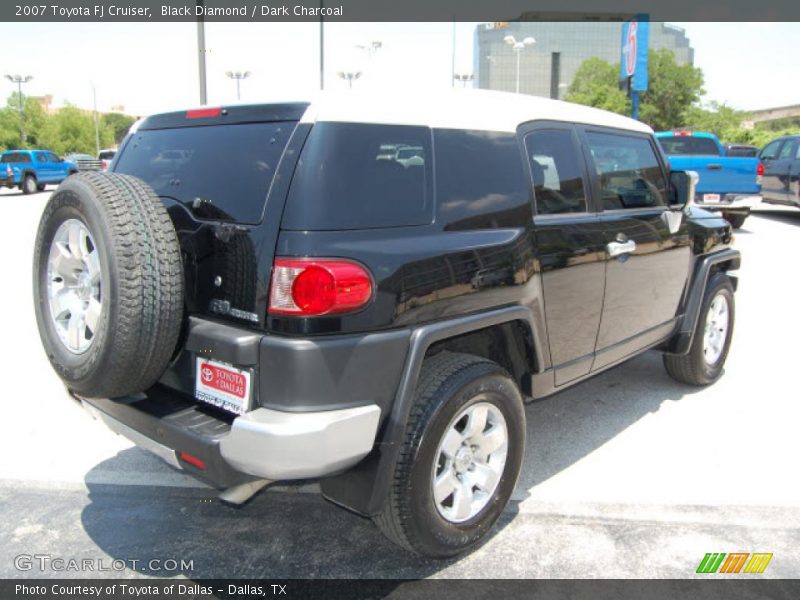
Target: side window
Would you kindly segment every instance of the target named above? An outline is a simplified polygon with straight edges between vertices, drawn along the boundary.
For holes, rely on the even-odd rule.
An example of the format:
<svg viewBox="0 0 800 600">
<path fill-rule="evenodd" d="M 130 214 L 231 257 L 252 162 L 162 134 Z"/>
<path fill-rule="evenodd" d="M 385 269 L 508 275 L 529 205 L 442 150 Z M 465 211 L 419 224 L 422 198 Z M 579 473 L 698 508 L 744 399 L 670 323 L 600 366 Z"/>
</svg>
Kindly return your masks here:
<svg viewBox="0 0 800 600">
<path fill-rule="evenodd" d="M 40 163 L 44 163 L 48 162 L 47 154 L 43 152 L 39 152 L 35 154 L 36 160 L 36 161 Z"/>
<path fill-rule="evenodd" d="M 561 129 L 535 131 L 525 137 L 526 152 L 530 163 L 534 187 L 536 211 L 539 215 L 587 212 L 587 202 L 582 173 L 582 158 L 575 143 L 571 130 Z"/>
<path fill-rule="evenodd" d="M 430 142 L 431 133 L 428 127 L 414 126 L 323 122 L 314 125 L 302 151 L 291 185 L 283 220 L 284 227 L 289 229 L 324 230 L 373 228 L 426 225 L 433 221 L 433 209 Z"/>
<path fill-rule="evenodd" d="M 786 159 L 791 158 L 793 154 L 794 145 L 791 140 L 787 140 L 784 144 L 779 153 L 777 157 L 779 159 Z"/>
<path fill-rule="evenodd" d="M 666 182 L 655 154 L 648 139 L 624 135 L 588 132 L 587 137 L 596 172 L 599 177 L 604 210 L 643 208 L 666 205 Z"/>
<path fill-rule="evenodd" d="M 530 185 L 525 173 L 523 160 L 515 133 L 446 129 L 434 129 L 434 138 L 438 217 L 447 230 L 483 229 L 524 226 L 532 221 L 532 210 L 530 198 Z"/>
<path fill-rule="evenodd" d="M 47 156 L 47 157 L 50 162 L 59 162 L 60 158 L 55 154 L 48 151 Z"/>
<path fill-rule="evenodd" d="M 775 141 L 768 143 L 762 150 L 760 154 L 760 158 L 763 159 L 771 160 L 776 158 L 778 154 L 780 147 L 782 143 L 782 140 L 775 140 Z"/>
<path fill-rule="evenodd" d="M 797 148 L 797 149 L 795 153 L 795 159 L 800 159 L 800 140 L 796 140 Z"/>
</svg>

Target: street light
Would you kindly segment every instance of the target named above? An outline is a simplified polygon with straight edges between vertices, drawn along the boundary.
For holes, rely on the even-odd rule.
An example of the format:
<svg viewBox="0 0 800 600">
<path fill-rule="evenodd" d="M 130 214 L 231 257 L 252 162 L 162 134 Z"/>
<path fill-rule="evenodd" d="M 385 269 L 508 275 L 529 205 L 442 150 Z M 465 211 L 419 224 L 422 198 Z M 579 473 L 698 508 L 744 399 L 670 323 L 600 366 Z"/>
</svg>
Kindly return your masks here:
<svg viewBox="0 0 800 600">
<path fill-rule="evenodd" d="M 455 73 L 454 76 L 454 80 L 462 83 L 462 88 L 466 88 L 468 82 L 472 81 L 474 79 L 474 75 L 471 73 Z"/>
<path fill-rule="evenodd" d="M 92 88 L 93 96 L 93 111 L 95 132 L 96 150 L 96 154 L 99 158 L 100 150 L 99 133 L 98 114 L 97 109 L 96 90 L 93 82 L 90 82 Z"/>
<path fill-rule="evenodd" d="M 236 81 L 237 100 L 240 100 L 240 81 L 249 77 L 251 73 L 248 71 L 226 71 L 226 76 Z"/>
<path fill-rule="evenodd" d="M 340 71 L 336 74 L 342 79 L 348 81 L 349 88 L 353 89 L 352 88 L 353 81 L 359 79 L 362 74 L 360 71 Z"/>
<path fill-rule="evenodd" d="M 535 39 L 529 36 L 518 42 L 514 36 L 510 34 L 504 37 L 504 41 L 512 47 L 516 54 L 516 93 L 519 93 L 520 73 L 520 55 L 522 50 L 526 47 L 535 44 Z"/>
<path fill-rule="evenodd" d="M 6 74 L 5 78 L 18 85 L 18 101 L 20 117 L 20 132 L 21 144 L 24 148 L 26 141 L 26 134 L 24 133 L 23 122 L 24 110 L 23 105 L 22 84 L 30 82 L 33 78 L 32 76 L 10 75 Z"/>
<path fill-rule="evenodd" d="M 372 58 L 377 51 L 382 47 L 382 42 L 377 40 L 376 40 L 366 45 L 356 45 L 355 47 L 362 51 L 366 54 L 368 58 Z"/>
</svg>

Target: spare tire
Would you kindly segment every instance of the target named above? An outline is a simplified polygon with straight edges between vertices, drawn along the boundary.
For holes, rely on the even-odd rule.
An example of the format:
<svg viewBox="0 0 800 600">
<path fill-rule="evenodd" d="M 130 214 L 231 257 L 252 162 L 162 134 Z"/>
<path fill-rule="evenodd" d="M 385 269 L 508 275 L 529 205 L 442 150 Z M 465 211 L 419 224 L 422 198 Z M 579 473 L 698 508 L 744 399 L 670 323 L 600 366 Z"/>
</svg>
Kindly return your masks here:
<svg viewBox="0 0 800 600">
<path fill-rule="evenodd" d="M 180 249 L 176 233 L 164 206 L 149 186 L 135 177 L 112 173 L 86 172 L 70 176 L 55 191 L 46 206 L 39 225 L 34 250 L 34 295 L 36 316 L 41 340 L 51 364 L 69 389 L 82 396 L 111 398 L 145 391 L 162 375 L 174 353 L 181 327 L 184 283 Z"/>
</svg>

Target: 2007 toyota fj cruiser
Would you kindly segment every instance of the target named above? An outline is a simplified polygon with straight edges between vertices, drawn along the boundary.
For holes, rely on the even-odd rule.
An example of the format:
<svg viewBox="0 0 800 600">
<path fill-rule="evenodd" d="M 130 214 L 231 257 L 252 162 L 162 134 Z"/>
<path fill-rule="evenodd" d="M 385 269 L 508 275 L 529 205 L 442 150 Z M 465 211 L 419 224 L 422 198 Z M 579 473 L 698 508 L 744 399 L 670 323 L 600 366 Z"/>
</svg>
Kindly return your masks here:
<svg viewBox="0 0 800 600">
<path fill-rule="evenodd" d="M 219 489 L 227 501 L 242 502 L 270 481 L 319 478 L 325 498 L 373 519 L 388 537 L 415 553 L 448 557 L 472 548 L 487 534 L 509 499 L 519 473 L 525 441 L 524 400 L 540 399 L 653 347 L 662 351 L 667 372 L 680 381 L 703 386 L 719 378 L 731 340 L 738 252 L 730 248 L 731 228 L 722 218 L 691 206 L 695 175 L 671 171 L 649 128 L 639 122 L 595 109 L 526 96 L 466 91 L 433 97 L 323 95 L 317 102 L 203 108 L 148 117 L 125 139 L 111 173 L 82 173 L 67 179 L 52 196 L 42 216 L 35 248 L 34 285 L 37 321 L 48 358 L 73 395 L 114 430 Z M 400 160 L 402 148 L 414 148 L 414 160 Z"/>
</svg>

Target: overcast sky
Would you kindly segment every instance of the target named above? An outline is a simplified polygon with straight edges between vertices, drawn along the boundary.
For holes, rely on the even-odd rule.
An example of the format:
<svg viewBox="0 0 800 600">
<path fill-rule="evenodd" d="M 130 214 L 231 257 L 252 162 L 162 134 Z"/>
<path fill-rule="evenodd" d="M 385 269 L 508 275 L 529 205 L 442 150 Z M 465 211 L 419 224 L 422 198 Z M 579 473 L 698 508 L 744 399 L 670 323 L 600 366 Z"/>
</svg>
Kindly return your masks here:
<svg viewBox="0 0 800 600">
<path fill-rule="evenodd" d="M 0 23 L 0 69 L 7 73 L 35 76 L 23 92 L 34 95 L 53 94 L 57 106 L 67 101 L 89 109 L 92 105 L 92 83 L 96 89 L 98 109 L 105 111 L 114 105 L 123 105 L 128 113 L 142 115 L 199 103 L 195 23 Z M 706 101 L 715 100 L 744 110 L 800 103 L 800 23 L 677 23 L 685 29 L 695 51 L 695 65 L 703 69 L 706 81 Z M 208 94 L 210 104 L 235 101 L 235 84 L 224 76 L 228 70 L 249 70 L 253 75 L 242 83 L 242 100 L 303 99 L 319 88 L 319 25 L 315 23 L 206 23 Z M 326 88 L 340 88 L 347 85 L 335 75 L 338 70 L 353 69 L 364 71 L 357 86 L 412 89 L 424 93 L 425 88 L 450 86 L 453 24 L 447 23 L 325 23 Z M 456 27 L 456 72 L 471 72 L 474 23 L 459 23 Z M 353 47 L 370 43 L 379 39 L 384 46 L 370 58 Z M 16 88 L 2 78 L 0 93 L 4 98 Z"/>
</svg>

